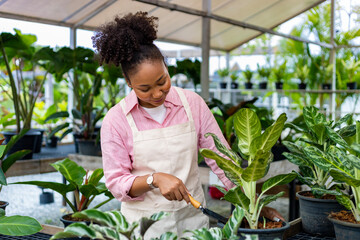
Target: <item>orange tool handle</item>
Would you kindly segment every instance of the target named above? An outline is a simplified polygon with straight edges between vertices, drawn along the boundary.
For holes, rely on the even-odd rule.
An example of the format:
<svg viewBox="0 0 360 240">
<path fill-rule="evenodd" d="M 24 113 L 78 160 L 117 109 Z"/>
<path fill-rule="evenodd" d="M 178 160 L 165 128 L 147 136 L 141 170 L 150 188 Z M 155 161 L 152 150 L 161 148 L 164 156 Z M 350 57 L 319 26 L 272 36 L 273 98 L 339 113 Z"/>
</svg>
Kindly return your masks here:
<svg viewBox="0 0 360 240">
<path fill-rule="evenodd" d="M 196 200 L 189 194 L 188 195 L 190 199 L 191 204 L 197 209 L 201 206 L 201 203 Z"/>
</svg>

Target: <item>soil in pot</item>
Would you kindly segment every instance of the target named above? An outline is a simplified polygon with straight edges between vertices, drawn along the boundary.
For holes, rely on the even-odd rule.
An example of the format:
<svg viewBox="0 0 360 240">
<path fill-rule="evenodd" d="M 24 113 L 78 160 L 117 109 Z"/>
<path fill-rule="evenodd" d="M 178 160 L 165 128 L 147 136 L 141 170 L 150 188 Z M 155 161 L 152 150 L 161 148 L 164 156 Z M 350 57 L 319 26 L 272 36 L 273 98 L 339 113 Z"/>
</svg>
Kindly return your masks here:
<svg viewBox="0 0 360 240">
<path fill-rule="evenodd" d="M 302 191 L 295 194 L 299 198 L 300 212 L 300 216 L 302 219 L 302 225 L 304 232 L 311 234 L 317 234 L 323 236 L 335 237 L 335 233 L 333 225 L 328 219 L 327 216 L 333 211 L 340 211 L 346 209 L 336 201 L 335 197 L 330 195 L 326 195 L 321 199 L 315 198 L 310 191 Z"/>
<path fill-rule="evenodd" d="M 75 222 L 83 222 L 87 224 L 88 226 L 90 223 L 90 221 L 86 221 L 82 219 L 73 217 L 72 216 L 73 213 L 68 214 L 64 215 L 60 218 L 61 222 L 63 222 L 65 228 L 66 227 L 71 224 Z"/>
<path fill-rule="evenodd" d="M 359 240 L 360 238 L 360 222 L 356 221 L 353 215 L 350 211 L 343 211 L 345 210 L 338 212 L 333 212 L 329 215 L 328 219 L 333 223 L 335 229 L 336 239 L 339 240 Z"/>
<path fill-rule="evenodd" d="M 5 210 L 5 209 L 7 205 L 8 207 L 9 203 L 4 201 L 0 201 L 0 208 Z"/>
</svg>

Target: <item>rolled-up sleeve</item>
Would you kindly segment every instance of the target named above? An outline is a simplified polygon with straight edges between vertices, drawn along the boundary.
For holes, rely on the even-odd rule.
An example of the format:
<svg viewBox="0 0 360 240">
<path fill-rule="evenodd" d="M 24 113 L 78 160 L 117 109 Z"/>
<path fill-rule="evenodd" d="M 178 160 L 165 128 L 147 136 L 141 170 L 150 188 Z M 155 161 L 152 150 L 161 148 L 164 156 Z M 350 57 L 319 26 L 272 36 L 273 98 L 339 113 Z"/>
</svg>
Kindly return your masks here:
<svg viewBox="0 0 360 240">
<path fill-rule="evenodd" d="M 203 99 L 201 98 L 200 102 L 199 117 L 200 121 L 199 138 L 199 148 L 205 148 L 210 149 L 218 153 L 220 156 L 225 156 L 219 152 L 216 147 L 212 137 L 205 137 L 205 134 L 210 132 L 218 136 L 222 143 L 226 145 L 227 148 L 230 148 L 221 131 L 212 113 Z M 218 167 L 215 160 L 211 159 L 205 158 L 205 162 L 218 177 L 228 190 L 232 188 L 236 185 L 230 181 L 225 175 L 224 171 Z"/>
<path fill-rule="evenodd" d="M 106 187 L 109 189 L 116 199 L 123 202 L 135 200 L 144 200 L 143 196 L 133 198 L 128 195 L 136 176 L 131 174 L 132 166 L 132 162 L 123 138 L 127 135 L 123 136 L 118 132 L 124 132 L 118 127 L 127 123 L 122 124 L 118 116 L 114 116 L 111 109 L 104 119 L 101 128 L 101 144 L 103 167 Z"/>
</svg>

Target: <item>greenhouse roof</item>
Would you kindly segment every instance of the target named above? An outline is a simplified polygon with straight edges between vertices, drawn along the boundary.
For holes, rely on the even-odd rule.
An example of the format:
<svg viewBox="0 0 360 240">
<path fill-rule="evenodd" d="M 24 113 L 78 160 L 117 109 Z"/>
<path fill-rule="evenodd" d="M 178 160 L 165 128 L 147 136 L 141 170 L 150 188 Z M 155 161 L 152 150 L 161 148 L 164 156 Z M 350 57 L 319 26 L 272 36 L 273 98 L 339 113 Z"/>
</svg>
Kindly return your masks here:
<svg viewBox="0 0 360 240">
<path fill-rule="evenodd" d="M 139 1 L 123 0 L 0 0 L 0 17 L 31 21 L 81 29 L 94 30 L 100 25 L 112 20 L 114 16 L 118 14 L 122 15 L 129 12 L 146 11 L 159 18 L 158 39 L 162 41 L 199 46 L 201 45 L 202 27 L 202 0 L 178 0 L 158 1 L 152 0 L 153 4 L 144 3 Z M 263 32 L 238 26 L 242 23 L 253 25 L 263 29 L 271 29 L 326 0 L 246 0 L 211 0 L 211 15 L 216 17 L 211 18 L 211 25 L 210 48 L 225 51 L 230 51 L 260 35 Z M 157 6 L 156 3 L 170 4 L 172 10 Z M 192 9 L 195 14 L 184 13 L 187 11 L 180 11 L 176 6 L 186 9 Z M 231 21 L 225 22 L 220 19 L 226 19 Z M 232 25 L 232 21 L 236 23 Z"/>
</svg>

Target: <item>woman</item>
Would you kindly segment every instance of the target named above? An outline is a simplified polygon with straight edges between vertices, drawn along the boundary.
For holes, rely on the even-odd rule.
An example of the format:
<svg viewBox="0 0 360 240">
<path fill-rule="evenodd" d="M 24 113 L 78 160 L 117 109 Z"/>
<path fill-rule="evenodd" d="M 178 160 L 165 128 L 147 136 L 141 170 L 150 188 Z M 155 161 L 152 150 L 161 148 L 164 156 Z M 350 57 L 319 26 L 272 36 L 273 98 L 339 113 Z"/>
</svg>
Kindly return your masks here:
<svg viewBox="0 0 360 240">
<path fill-rule="evenodd" d="M 163 56 L 160 51 L 153 43 L 156 38 L 157 27 L 156 22 L 157 18 L 148 16 L 145 12 L 139 12 L 135 14 L 128 14 L 122 18 L 116 17 L 114 21 L 102 26 L 92 39 L 99 54 L 102 62 L 120 65 L 127 83 L 132 89 L 131 93 L 107 113 L 103 121 L 101 131 L 101 143 L 103 163 L 106 185 L 116 198 L 122 202 L 121 211 L 130 223 L 160 211 L 165 211 L 173 213 L 165 220 L 155 223 L 147 233 L 147 238 L 160 236 L 164 232 L 171 231 L 181 236 L 185 229 L 196 229 L 209 226 L 208 218 L 189 204 L 188 193 L 204 204 L 204 196 L 200 181 L 197 162 L 199 148 L 205 148 L 216 149 L 211 138 L 205 138 L 204 133 L 211 132 L 215 134 L 225 143 L 226 142 L 211 112 L 201 97 L 193 92 L 170 86 L 171 82 Z M 234 186 L 225 176 L 223 171 L 217 166 L 214 160 L 206 159 L 206 162 L 228 189 Z"/>
</svg>

